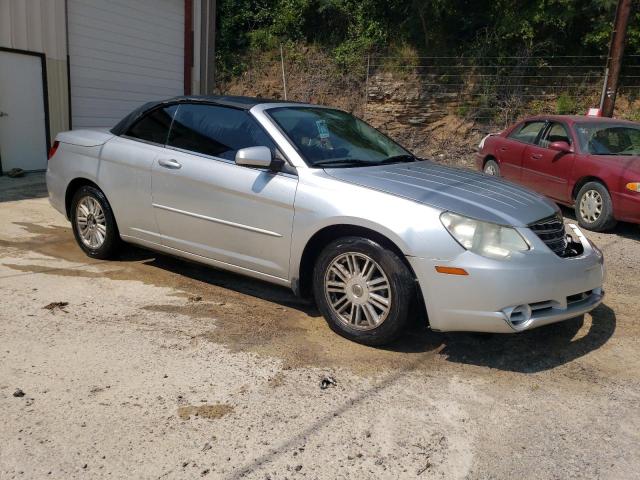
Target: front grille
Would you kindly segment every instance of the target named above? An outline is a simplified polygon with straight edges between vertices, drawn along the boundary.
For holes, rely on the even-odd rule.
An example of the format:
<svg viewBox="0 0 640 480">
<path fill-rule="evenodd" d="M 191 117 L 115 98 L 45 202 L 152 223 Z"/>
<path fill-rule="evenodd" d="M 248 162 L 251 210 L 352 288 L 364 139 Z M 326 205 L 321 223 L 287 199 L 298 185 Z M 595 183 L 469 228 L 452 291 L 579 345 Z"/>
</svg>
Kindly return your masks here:
<svg viewBox="0 0 640 480">
<path fill-rule="evenodd" d="M 555 253 L 559 256 L 565 256 L 568 244 L 567 236 L 565 230 L 564 224 L 560 215 L 555 215 L 541 220 L 529 225 L 530 229 Z"/>
</svg>

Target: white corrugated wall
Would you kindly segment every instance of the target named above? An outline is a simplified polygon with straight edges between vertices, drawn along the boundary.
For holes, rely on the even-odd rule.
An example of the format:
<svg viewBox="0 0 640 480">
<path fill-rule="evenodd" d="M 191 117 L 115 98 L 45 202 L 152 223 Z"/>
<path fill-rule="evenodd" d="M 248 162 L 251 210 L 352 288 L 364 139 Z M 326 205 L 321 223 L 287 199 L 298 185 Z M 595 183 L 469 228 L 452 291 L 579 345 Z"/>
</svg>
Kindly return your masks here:
<svg viewBox="0 0 640 480">
<path fill-rule="evenodd" d="M 68 0 L 69 51 L 71 80 L 72 120 L 73 128 L 90 127 L 110 127 L 137 106 L 148 101 L 180 95 L 184 92 L 184 0 Z"/>
</svg>

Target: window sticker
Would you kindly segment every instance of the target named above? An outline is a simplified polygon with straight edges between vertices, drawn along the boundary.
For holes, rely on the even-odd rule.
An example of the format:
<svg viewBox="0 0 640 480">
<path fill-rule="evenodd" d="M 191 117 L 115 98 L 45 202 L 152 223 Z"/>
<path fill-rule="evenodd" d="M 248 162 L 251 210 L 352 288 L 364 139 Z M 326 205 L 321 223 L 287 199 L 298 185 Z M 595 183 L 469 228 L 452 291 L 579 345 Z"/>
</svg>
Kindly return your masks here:
<svg viewBox="0 0 640 480">
<path fill-rule="evenodd" d="M 320 139 L 328 139 L 330 135 L 327 125 L 325 120 L 318 120 L 317 119 L 316 124 Z"/>
</svg>

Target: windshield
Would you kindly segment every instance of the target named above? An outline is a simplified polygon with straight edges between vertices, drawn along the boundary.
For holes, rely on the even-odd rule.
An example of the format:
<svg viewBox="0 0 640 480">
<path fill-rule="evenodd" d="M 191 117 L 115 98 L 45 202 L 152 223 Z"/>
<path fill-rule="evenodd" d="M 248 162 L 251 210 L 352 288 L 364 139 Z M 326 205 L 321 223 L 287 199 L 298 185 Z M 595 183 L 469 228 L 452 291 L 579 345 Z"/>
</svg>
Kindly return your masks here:
<svg viewBox="0 0 640 480">
<path fill-rule="evenodd" d="M 629 124 L 618 124 L 607 122 L 601 123 L 585 123 L 576 125 L 576 130 L 582 151 L 592 154 L 601 155 L 640 155 L 640 125 L 637 126 Z"/>
<path fill-rule="evenodd" d="M 413 155 L 377 130 L 352 115 L 338 110 L 314 107 L 279 107 L 268 110 L 268 113 L 295 146 L 309 166 L 321 168 L 328 167 L 346 167 L 379 165 L 389 163 L 415 161 Z"/>
</svg>

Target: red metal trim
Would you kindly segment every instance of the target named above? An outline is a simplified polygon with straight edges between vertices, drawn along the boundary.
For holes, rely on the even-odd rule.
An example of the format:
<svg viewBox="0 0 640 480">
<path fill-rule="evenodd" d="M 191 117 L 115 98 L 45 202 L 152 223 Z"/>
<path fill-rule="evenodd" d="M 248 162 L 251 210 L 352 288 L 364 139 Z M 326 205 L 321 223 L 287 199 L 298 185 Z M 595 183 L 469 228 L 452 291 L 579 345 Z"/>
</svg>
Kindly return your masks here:
<svg viewBox="0 0 640 480">
<path fill-rule="evenodd" d="M 184 95 L 190 95 L 191 93 L 192 75 L 193 57 L 193 0 L 185 0 L 184 5 L 185 5 L 184 18 L 185 23 L 184 28 Z"/>
</svg>

